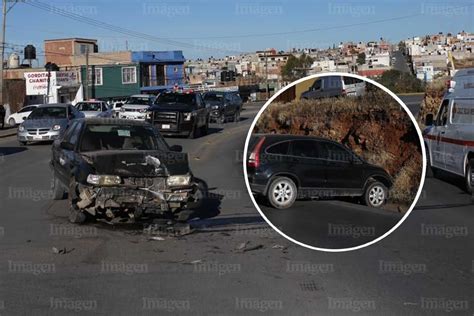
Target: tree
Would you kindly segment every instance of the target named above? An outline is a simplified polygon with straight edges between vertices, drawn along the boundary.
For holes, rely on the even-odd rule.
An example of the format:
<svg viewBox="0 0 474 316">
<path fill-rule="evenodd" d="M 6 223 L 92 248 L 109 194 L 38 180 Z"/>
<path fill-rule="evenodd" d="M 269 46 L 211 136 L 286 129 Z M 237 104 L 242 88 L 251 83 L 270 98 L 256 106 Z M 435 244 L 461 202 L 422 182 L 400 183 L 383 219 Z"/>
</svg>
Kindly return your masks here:
<svg viewBox="0 0 474 316">
<path fill-rule="evenodd" d="M 425 88 L 424 83 L 419 79 L 415 77 L 409 72 L 404 72 L 397 70 L 393 69 L 391 70 L 385 71 L 377 81 L 386 87 L 390 90 L 395 93 L 423 92 Z"/>
<path fill-rule="evenodd" d="M 406 45 L 404 41 L 400 41 L 398 44 L 398 49 L 403 52 L 406 50 Z"/>
<path fill-rule="evenodd" d="M 293 81 L 301 78 L 305 76 L 307 71 L 313 63 L 313 59 L 309 56 L 303 53 L 299 58 L 294 56 L 295 55 L 290 55 L 286 63 L 282 68 L 281 73 L 283 80 L 288 81 Z"/>
<path fill-rule="evenodd" d="M 363 52 L 358 54 L 357 59 L 356 61 L 358 65 L 363 65 L 365 63 L 366 57 L 366 56 L 365 52 Z"/>
</svg>

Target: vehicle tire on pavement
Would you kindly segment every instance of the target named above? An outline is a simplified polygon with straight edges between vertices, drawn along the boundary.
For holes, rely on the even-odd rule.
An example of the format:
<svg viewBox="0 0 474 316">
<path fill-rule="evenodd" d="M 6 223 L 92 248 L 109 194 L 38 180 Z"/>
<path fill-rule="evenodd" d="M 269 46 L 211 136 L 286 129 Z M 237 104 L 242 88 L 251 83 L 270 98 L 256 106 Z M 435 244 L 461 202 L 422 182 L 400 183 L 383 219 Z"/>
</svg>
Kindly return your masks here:
<svg viewBox="0 0 474 316">
<path fill-rule="evenodd" d="M 209 122 L 207 121 L 205 125 L 201 128 L 201 135 L 207 135 L 208 133 L 209 126 Z"/>
<path fill-rule="evenodd" d="M 27 144 L 27 142 L 25 141 L 19 141 L 20 145 L 22 146 L 26 146 Z"/>
<path fill-rule="evenodd" d="M 367 205 L 368 206 L 377 208 L 383 206 L 385 203 L 388 196 L 388 191 L 386 186 L 380 182 L 379 181 L 375 181 L 368 184 L 365 191 L 363 196 L 362 199 L 363 204 Z"/>
<path fill-rule="evenodd" d="M 240 120 L 240 111 L 236 111 L 234 115 L 233 121 L 235 122 L 239 122 Z"/>
<path fill-rule="evenodd" d="M 193 139 L 196 138 L 196 128 L 194 125 L 191 131 L 188 136 L 189 139 Z"/>
<path fill-rule="evenodd" d="M 474 192 L 474 184 L 473 180 L 474 176 L 473 174 L 474 170 L 474 159 L 470 159 L 467 164 L 466 169 L 465 181 L 466 191 L 469 193 L 473 194 Z"/>
<path fill-rule="evenodd" d="M 225 117 L 225 115 L 223 114 L 217 119 L 217 123 L 220 124 L 224 124 L 226 120 Z"/>
<path fill-rule="evenodd" d="M 8 122 L 9 124 L 9 126 L 14 127 L 16 126 L 16 122 L 15 122 L 14 118 L 10 118 Z"/>
<path fill-rule="evenodd" d="M 84 223 L 86 220 L 86 214 L 85 214 L 77 208 L 76 204 L 77 198 L 77 185 L 74 179 L 72 179 L 71 178 L 68 192 L 69 210 L 69 221 L 72 223 L 81 224 L 79 223 Z"/>
<path fill-rule="evenodd" d="M 274 208 L 281 209 L 285 209 L 291 207 L 294 203 L 296 199 L 297 195 L 297 189 L 296 185 L 293 180 L 287 177 L 277 177 L 273 179 L 268 189 L 267 198 L 269 202 Z"/>
<path fill-rule="evenodd" d="M 60 200 L 64 199 L 65 191 L 64 187 L 62 185 L 59 180 L 53 172 L 52 190 L 53 194 L 53 200 Z"/>
</svg>

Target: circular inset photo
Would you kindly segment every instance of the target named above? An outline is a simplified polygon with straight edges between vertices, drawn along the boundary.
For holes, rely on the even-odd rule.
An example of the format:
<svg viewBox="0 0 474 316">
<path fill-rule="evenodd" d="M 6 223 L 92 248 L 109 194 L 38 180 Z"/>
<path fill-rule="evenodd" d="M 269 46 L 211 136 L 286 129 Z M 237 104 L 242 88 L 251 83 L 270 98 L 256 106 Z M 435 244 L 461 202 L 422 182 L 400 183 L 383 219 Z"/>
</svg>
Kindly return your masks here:
<svg viewBox="0 0 474 316">
<path fill-rule="evenodd" d="M 345 251 L 358 249 L 376 242 L 389 235 L 407 218 L 421 193 L 425 175 L 425 153 L 421 133 L 413 116 L 398 97 L 380 84 L 364 77 L 343 73 L 328 73 L 310 76 L 294 82 L 278 92 L 263 106 L 252 124 L 246 140 L 244 152 L 244 171 L 247 188 L 256 207 L 263 217 L 275 230 L 288 239 L 298 244 L 312 249 L 328 251 Z"/>
</svg>

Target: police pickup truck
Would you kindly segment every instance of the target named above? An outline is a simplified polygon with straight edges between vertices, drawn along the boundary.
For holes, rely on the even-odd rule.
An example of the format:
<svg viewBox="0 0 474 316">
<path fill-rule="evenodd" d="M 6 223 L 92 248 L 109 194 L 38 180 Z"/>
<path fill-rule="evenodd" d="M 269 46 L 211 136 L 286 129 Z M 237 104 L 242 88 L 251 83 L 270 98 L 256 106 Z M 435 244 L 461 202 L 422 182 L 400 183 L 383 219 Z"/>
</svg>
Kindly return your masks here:
<svg viewBox="0 0 474 316">
<path fill-rule="evenodd" d="M 448 90 L 444 97 L 437 114 L 435 118 L 432 114 L 428 114 L 425 121 L 426 127 L 423 133 L 427 154 L 428 162 L 435 176 L 438 170 L 443 170 L 464 177 L 466 182 L 466 190 L 473 194 L 474 173 L 473 175 L 474 161 L 474 68 L 458 70 L 449 83 Z"/>
</svg>

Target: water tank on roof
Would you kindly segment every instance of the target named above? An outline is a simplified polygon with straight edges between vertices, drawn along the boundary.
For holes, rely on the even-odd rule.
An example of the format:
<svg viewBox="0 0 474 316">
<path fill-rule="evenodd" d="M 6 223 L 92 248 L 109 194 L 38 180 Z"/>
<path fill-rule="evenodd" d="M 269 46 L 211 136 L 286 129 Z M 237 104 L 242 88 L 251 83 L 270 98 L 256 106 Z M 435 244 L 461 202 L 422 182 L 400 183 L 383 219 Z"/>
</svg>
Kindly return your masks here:
<svg viewBox="0 0 474 316">
<path fill-rule="evenodd" d="M 36 58 L 36 48 L 32 45 L 27 45 L 24 49 L 24 59 L 27 60 L 35 60 Z"/>
<path fill-rule="evenodd" d="M 11 53 L 8 59 L 8 67 L 13 69 L 15 68 L 19 68 L 20 66 L 20 56 L 18 54 L 14 53 Z"/>
</svg>

